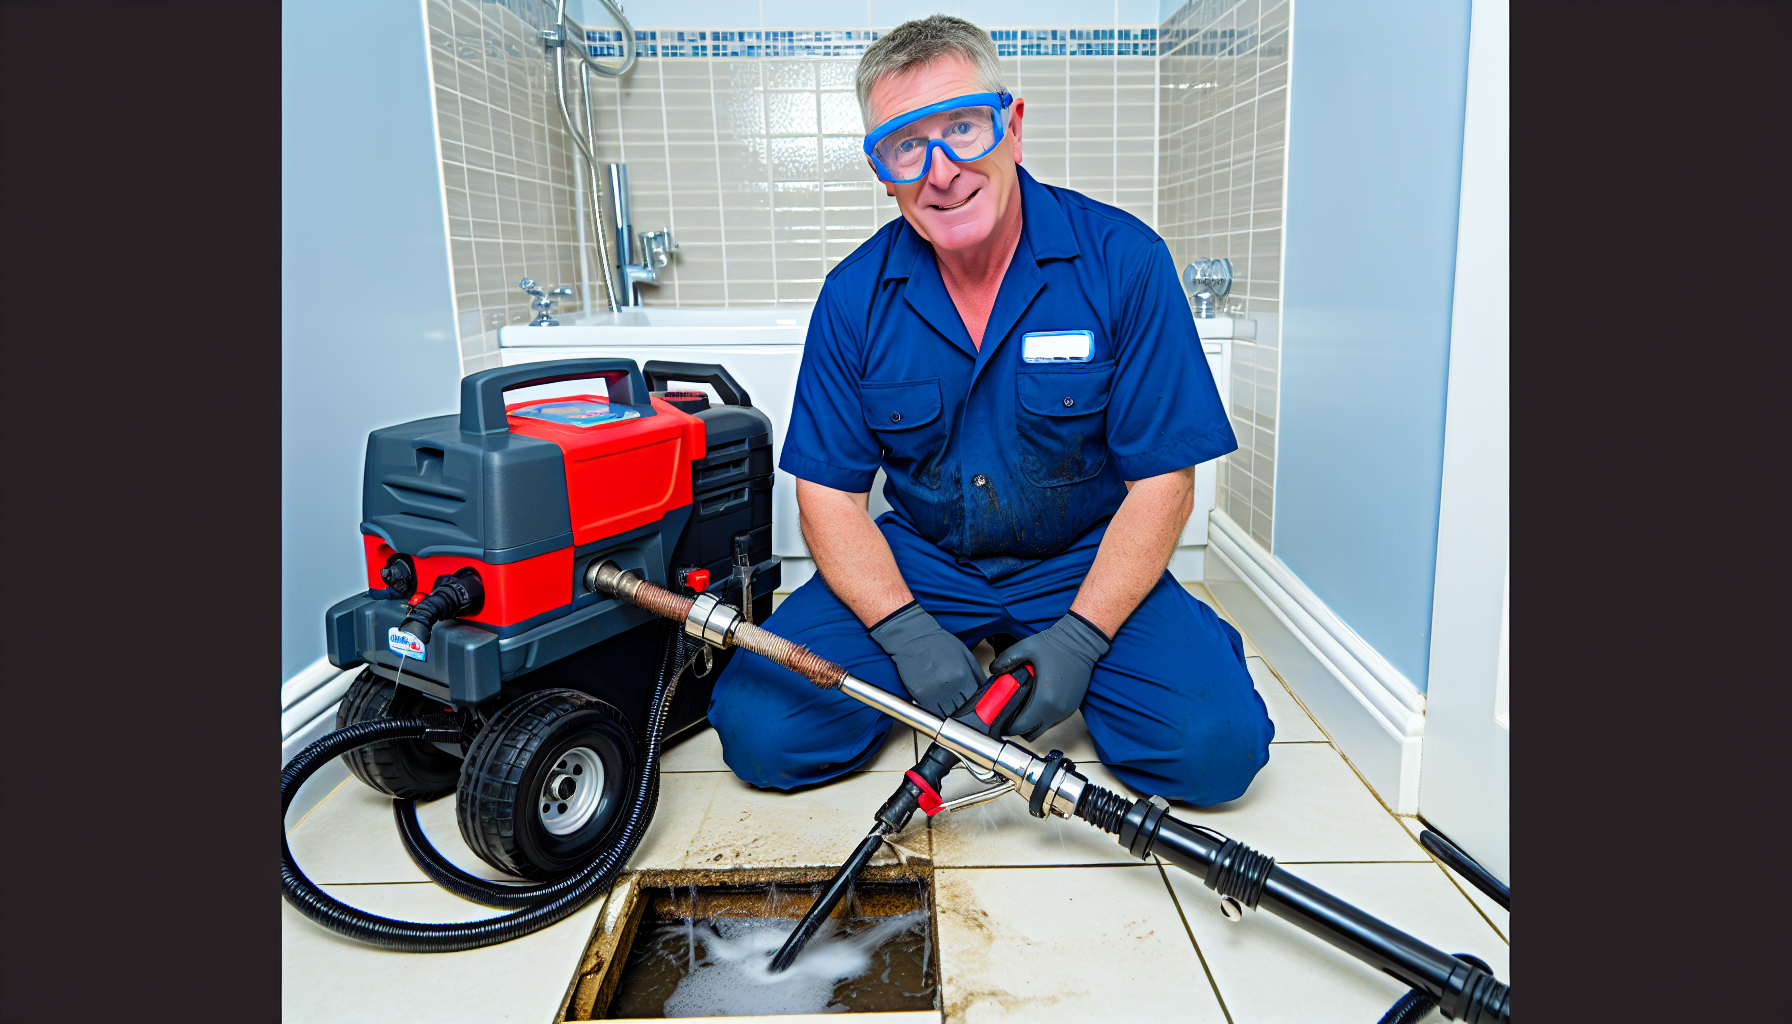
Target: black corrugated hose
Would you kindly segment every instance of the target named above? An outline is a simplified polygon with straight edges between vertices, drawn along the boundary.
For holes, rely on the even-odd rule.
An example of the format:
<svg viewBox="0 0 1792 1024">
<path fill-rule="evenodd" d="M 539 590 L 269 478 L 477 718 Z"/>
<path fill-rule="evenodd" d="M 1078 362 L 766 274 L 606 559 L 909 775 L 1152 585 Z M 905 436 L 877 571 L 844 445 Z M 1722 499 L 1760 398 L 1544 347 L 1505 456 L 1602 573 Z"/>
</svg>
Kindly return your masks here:
<svg viewBox="0 0 1792 1024">
<path fill-rule="evenodd" d="M 321 926 L 366 943 L 405 952 L 450 952 L 498 944 L 541 930 L 578 911 L 595 896 L 606 892 L 643 838 L 658 802 L 660 746 L 679 674 L 671 666 L 682 666 L 683 634 L 674 624 L 666 644 L 652 702 L 652 717 L 633 795 L 614 843 L 584 868 L 561 880 L 529 886 L 502 886 L 467 874 L 440 857 L 417 827 L 413 837 L 406 830 L 416 823 L 414 805 L 407 801 L 397 811 L 401 833 L 418 864 L 437 881 L 466 899 L 492 906 L 523 908 L 496 918 L 474 922 L 422 923 L 379 917 L 341 903 L 320 890 L 297 866 L 282 831 L 282 887 L 285 900 Z M 370 743 L 402 739 L 459 738 L 459 723 L 450 715 L 433 715 L 410 719 L 376 719 L 333 732 L 307 747 L 281 771 L 282 816 L 304 781 L 327 761 Z M 426 848 L 433 857 L 418 856 Z"/>
<path fill-rule="evenodd" d="M 1380 1020 L 1377 1024 L 1416 1024 L 1439 1004 L 1439 999 L 1420 989 L 1415 988 L 1410 990 L 1397 1001 Z M 1494 971 L 1486 962 L 1472 955 L 1457 953 L 1457 958 L 1491 975 Z"/>
</svg>

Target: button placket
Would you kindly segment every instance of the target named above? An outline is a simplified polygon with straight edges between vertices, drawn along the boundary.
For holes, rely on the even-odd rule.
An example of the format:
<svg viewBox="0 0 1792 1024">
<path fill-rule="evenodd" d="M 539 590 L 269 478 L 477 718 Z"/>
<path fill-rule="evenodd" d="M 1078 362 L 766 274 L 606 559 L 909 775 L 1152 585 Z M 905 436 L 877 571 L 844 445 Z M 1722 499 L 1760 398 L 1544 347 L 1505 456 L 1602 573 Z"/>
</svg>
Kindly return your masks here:
<svg viewBox="0 0 1792 1024">
<path fill-rule="evenodd" d="M 972 479 L 973 485 L 980 488 L 987 486 L 988 478 L 983 473 L 977 473 Z"/>
</svg>

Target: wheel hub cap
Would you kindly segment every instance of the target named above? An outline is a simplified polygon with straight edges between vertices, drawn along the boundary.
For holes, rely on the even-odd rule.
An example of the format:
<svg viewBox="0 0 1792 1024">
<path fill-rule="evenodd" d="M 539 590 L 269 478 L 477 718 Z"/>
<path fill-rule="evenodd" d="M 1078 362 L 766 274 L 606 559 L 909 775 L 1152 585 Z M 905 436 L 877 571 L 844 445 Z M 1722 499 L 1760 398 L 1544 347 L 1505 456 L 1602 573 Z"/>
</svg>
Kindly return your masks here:
<svg viewBox="0 0 1792 1024">
<path fill-rule="evenodd" d="M 548 832 L 555 835 L 566 835 L 576 831 L 589 822 L 601 803 L 605 777 L 603 763 L 594 751 L 587 747 L 577 747 L 563 753 L 553 768 L 549 771 L 536 805 L 541 823 Z"/>
</svg>

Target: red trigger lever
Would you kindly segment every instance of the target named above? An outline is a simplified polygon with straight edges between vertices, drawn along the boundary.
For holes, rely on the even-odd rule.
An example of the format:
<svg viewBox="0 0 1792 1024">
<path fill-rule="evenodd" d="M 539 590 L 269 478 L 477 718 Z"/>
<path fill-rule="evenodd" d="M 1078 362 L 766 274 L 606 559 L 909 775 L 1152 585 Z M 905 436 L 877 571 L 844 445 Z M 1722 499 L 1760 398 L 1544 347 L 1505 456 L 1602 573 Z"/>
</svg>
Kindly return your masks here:
<svg viewBox="0 0 1792 1024">
<path fill-rule="evenodd" d="M 993 724 L 1015 695 L 1033 682 L 1034 674 L 1030 665 L 1022 665 L 1013 672 L 1001 675 L 992 681 L 987 691 L 975 706 L 974 710 L 977 718 L 987 725 Z"/>
</svg>

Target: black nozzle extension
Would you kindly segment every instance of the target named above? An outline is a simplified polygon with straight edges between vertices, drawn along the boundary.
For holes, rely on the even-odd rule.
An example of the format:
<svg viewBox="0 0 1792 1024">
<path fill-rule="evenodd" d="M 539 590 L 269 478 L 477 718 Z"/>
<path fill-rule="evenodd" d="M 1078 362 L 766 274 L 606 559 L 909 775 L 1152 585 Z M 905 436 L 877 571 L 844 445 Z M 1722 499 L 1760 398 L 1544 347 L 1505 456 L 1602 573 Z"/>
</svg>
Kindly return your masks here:
<svg viewBox="0 0 1792 1024">
<path fill-rule="evenodd" d="M 902 832 L 921 803 L 923 788 L 914 778 L 921 777 L 935 796 L 945 775 L 960 762 L 959 757 L 936 742 L 927 751 L 877 813 L 873 828 L 833 877 L 776 954 L 769 968 L 771 974 L 781 973 L 793 963 L 820 925 L 832 912 L 882 845 L 884 836 Z M 929 816 L 937 811 L 937 806 L 928 811 Z"/>
<path fill-rule="evenodd" d="M 476 570 L 466 566 L 451 575 L 439 576 L 431 593 L 414 607 L 400 625 L 400 629 L 415 636 L 424 643 L 429 642 L 433 625 L 442 620 L 468 616 L 478 613 L 483 606 L 484 594 L 483 584 Z"/>
</svg>

